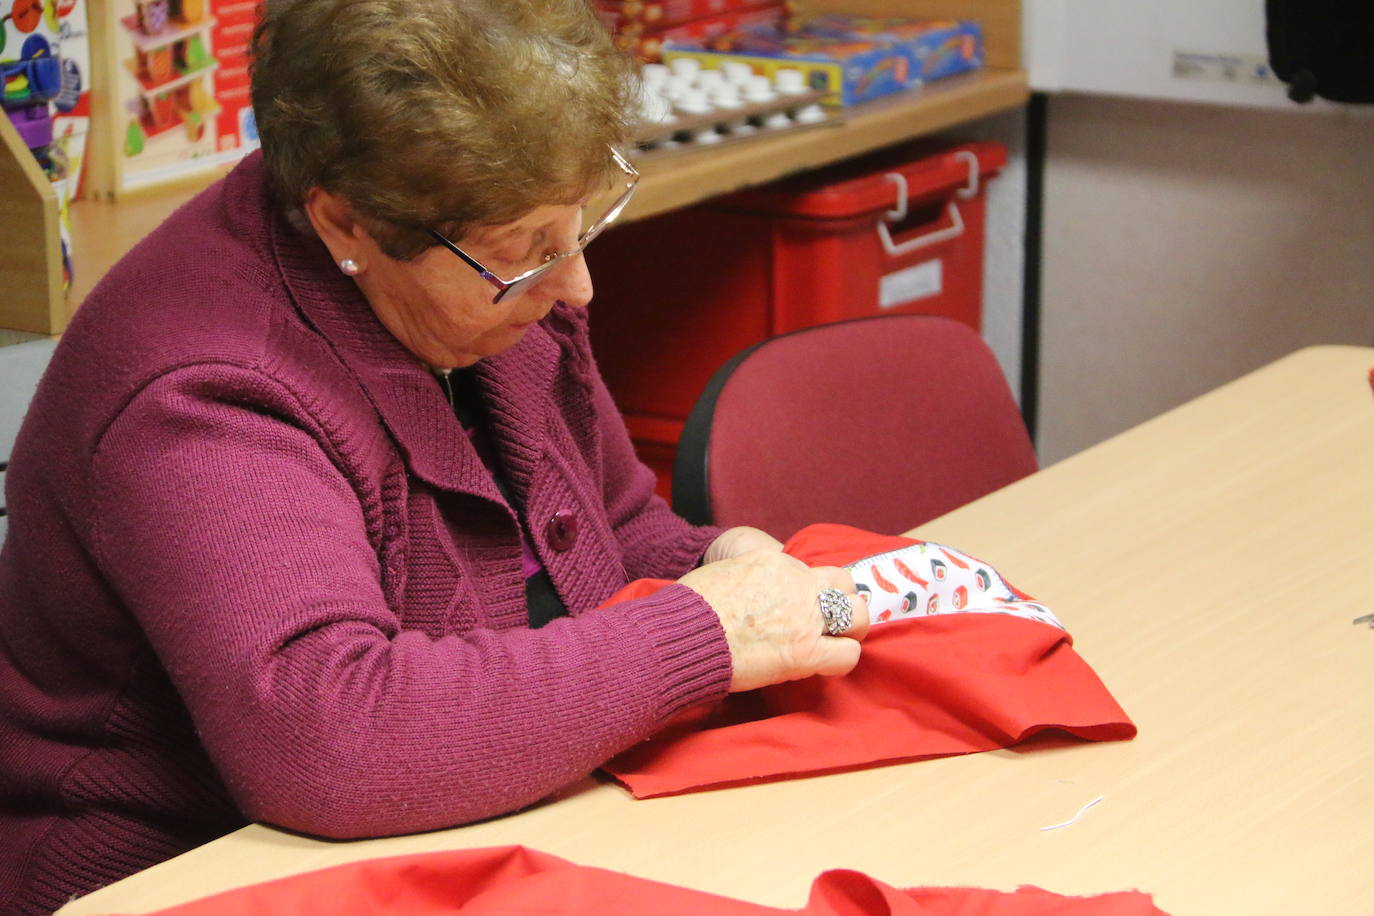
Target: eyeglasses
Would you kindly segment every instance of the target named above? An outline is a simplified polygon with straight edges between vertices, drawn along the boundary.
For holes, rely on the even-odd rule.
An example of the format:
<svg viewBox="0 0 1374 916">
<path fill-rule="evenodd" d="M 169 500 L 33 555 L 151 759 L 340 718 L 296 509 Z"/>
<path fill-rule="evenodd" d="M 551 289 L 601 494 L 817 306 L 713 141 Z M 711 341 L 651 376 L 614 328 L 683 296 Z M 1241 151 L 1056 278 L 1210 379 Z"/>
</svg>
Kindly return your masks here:
<svg viewBox="0 0 1374 916">
<path fill-rule="evenodd" d="M 429 235 L 465 262 L 497 289 L 491 303 L 496 304 L 507 298 L 512 298 L 532 288 L 546 273 L 563 260 L 578 255 L 625 209 L 633 195 L 640 177 L 638 172 L 616 149 L 610 148 L 613 164 L 622 172 L 626 182 L 624 190 L 612 205 L 598 218 L 580 233 L 576 247 L 568 251 L 548 254 L 541 264 L 509 280 L 499 277 L 448 239 L 433 229 L 427 229 Z"/>
</svg>

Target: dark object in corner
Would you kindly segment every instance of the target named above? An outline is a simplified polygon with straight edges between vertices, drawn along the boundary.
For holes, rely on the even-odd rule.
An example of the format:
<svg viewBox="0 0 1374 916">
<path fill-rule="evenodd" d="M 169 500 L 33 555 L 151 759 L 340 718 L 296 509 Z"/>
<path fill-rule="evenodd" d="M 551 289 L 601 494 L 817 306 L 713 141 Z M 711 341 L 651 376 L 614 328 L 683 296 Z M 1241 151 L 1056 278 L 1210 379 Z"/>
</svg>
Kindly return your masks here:
<svg viewBox="0 0 1374 916">
<path fill-rule="evenodd" d="M 1266 0 L 1266 29 L 1271 68 L 1279 78 L 1289 84 L 1288 95 L 1294 102 L 1307 103 L 1317 96 L 1333 101 L 1352 103 L 1374 103 L 1374 5 L 1367 0 Z"/>
</svg>

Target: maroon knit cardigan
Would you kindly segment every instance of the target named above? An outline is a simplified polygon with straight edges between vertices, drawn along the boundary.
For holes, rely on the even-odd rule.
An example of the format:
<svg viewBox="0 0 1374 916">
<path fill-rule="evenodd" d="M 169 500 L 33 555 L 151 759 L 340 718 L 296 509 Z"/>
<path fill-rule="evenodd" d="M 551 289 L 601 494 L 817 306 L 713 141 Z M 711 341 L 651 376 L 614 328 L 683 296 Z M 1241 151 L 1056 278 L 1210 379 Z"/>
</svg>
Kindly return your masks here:
<svg viewBox="0 0 1374 916">
<path fill-rule="evenodd" d="M 11 520 L 0 562 L 0 913 L 36 913 L 255 820 L 332 838 L 377 836 L 451 826 L 520 808 L 579 778 L 689 705 L 724 695 L 732 670 L 720 622 L 696 593 L 680 585 L 593 613 L 593 608 L 633 577 L 676 577 L 693 567 L 717 530 L 687 526 L 653 492 L 653 475 L 637 461 L 590 353 L 583 311 L 561 306 L 509 351 L 478 364 L 495 442 L 537 552 L 571 615 L 536 631 L 526 626 L 518 521 L 467 439 L 431 374 L 382 327 L 322 245 L 274 215 L 256 154 L 173 216 L 116 266 L 85 303 L 61 342 L 19 437 L 6 483 Z"/>
</svg>

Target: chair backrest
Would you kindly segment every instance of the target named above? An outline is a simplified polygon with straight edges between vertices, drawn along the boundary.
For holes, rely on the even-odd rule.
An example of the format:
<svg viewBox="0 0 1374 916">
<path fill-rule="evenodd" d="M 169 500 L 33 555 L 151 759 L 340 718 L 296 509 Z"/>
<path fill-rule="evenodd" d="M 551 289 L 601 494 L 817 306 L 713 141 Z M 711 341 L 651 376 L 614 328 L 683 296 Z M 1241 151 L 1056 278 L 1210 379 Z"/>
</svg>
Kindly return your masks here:
<svg viewBox="0 0 1374 916">
<path fill-rule="evenodd" d="M 45 339 L 0 347 L 0 484 L 2 484 L 15 439 L 29 404 L 56 345 L 56 340 Z M 4 541 L 6 526 L 4 488 L 0 485 L 0 545 Z"/>
<path fill-rule="evenodd" d="M 673 503 L 679 514 L 699 524 L 753 525 L 783 539 L 810 522 L 840 522 L 883 533 L 900 533 L 1036 471 L 1037 461 L 1027 431 L 998 362 L 976 331 L 961 323 L 936 316 L 892 315 L 828 324 L 771 338 L 740 353 L 716 373 L 686 422 L 674 466 Z"/>
</svg>

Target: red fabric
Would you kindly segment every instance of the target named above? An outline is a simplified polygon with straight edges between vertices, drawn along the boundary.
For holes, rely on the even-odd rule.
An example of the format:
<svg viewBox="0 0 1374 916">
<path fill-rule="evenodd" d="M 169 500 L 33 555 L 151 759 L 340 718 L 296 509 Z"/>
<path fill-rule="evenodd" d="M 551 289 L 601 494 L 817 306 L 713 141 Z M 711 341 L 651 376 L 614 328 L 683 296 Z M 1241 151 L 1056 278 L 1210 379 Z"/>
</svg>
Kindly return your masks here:
<svg viewBox="0 0 1374 916">
<path fill-rule="evenodd" d="M 604 768 L 640 799 L 714 787 L 989 750 L 1013 745 L 1050 728 L 1087 740 L 1119 740 L 1134 737 L 1136 728 L 1087 663 L 1075 653 L 1068 634 L 1050 625 L 999 614 L 949 614 L 901 620 L 874 626 L 864 644 L 861 662 L 847 677 L 815 677 L 730 696 L 714 708 L 691 711 L 663 733 L 612 759 Z M 839 565 L 915 543 L 912 539 L 878 536 L 842 526 L 820 525 L 804 529 L 786 545 L 786 551 L 811 565 Z M 627 585 L 639 595 L 652 590 L 654 582 Z"/>
<path fill-rule="evenodd" d="M 963 888 L 895 889 L 853 870 L 826 871 L 813 882 L 808 904 L 800 911 L 758 905 L 574 863 L 518 845 L 375 859 L 317 871 L 239 889 L 161 911 L 151 916 L 311 916 L 372 916 L 379 913 L 433 914 L 462 913 L 468 916 L 527 913 L 603 916 L 689 916 L 792 916 L 1006 916 L 1165 916 L 1144 892 L 1128 891 L 1089 897 L 1066 897 L 1028 886 L 1011 893 Z"/>
</svg>

